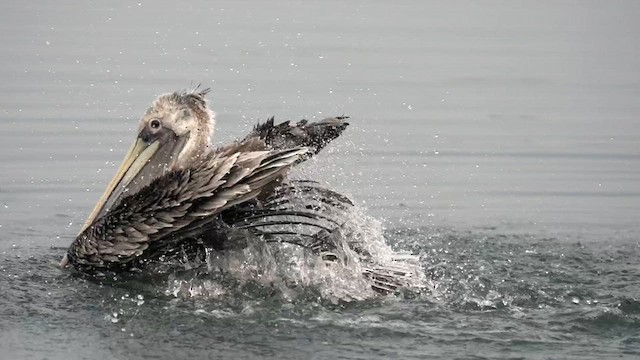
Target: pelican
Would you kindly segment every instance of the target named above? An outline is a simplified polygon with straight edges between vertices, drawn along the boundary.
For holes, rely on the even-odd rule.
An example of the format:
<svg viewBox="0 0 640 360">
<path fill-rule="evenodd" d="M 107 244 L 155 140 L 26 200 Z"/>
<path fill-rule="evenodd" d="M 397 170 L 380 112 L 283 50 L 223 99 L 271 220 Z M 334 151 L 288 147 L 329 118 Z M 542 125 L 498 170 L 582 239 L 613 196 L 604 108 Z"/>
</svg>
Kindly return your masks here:
<svg viewBox="0 0 640 360">
<path fill-rule="evenodd" d="M 347 127 L 346 117 L 334 117 L 311 123 L 304 120 L 294 124 L 286 122 L 276 125 L 273 118 L 256 126 L 244 139 L 217 148 L 212 142 L 215 124 L 215 113 L 208 108 L 205 96 L 209 90 L 171 93 L 157 97 L 141 118 L 136 138 L 115 175 L 100 198 L 62 260 L 60 267 L 71 265 L 81 272 L 110 271 L 126 271 L 143 268 L 149 262 L 160 261 L 180 250 L 194 253 L 200 247 L 218 250 L 242 245 L 244 236 L 257 236 L 267 242 L 285 242 L 307 247 L 330 261 L 340 258 L 338 249 L 345 246 L 335 241 L 334 231 L 341 226 L 335 211 L 354 206 L 349 199 L 314 182 L 290 180 L 287 175 L 290 168 L 318 153 L 328 143 L 339 136 Z M 395 290 L 394 275 L 370 273 L 378 290 Z"/>
</svg>

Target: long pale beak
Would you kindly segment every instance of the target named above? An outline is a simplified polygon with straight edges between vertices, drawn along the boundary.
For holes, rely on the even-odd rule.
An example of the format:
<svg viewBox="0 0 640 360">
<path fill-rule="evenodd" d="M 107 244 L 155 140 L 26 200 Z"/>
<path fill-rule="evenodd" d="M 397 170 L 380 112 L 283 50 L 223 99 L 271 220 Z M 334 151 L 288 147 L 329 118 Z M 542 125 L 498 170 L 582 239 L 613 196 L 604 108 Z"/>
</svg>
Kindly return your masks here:
<svg viewBox="0 0 640 360">
<path fill-rule="evenodd" d="M 142 138 L 137 138 L 127 153 L 121 165 L 118 170 L 82 227 L 80 233 L 84 232 L 95 220 L 100 213 L 103 213 L 107 204 L 111 205 L 117 199 L 113 195 L 117 194 L 120 195 L 123 191 L 146 164 L 155 153 L 160 145 L 158 141 L 148 144 Z M 119 191 L 114 191 L 117 187 Z"/>
<path fill-rule="evenodd" d="M 138 190 L 155 178 L 160 176 L 172 167 L 184 145 L 186 139 L 177 137 L 174 135 L 164 139 L 168 141 L 155 140 L 149 143 L 139 136 L 127 153 L 121 165 L 84 224 L 79 234 L 83 233 L 96 219 L 102 216 L 126 193 L 134 193 L 130 187 Z M 64 268 L 69 262 L 66 253 L 59 266 Z"/>
</svg>

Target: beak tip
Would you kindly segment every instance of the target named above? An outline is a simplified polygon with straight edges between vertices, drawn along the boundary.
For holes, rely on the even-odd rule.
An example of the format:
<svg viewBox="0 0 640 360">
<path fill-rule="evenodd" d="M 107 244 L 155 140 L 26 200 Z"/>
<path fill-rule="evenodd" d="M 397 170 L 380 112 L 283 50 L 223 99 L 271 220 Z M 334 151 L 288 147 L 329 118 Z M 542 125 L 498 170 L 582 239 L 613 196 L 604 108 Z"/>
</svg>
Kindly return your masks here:
<svg viewBox="0 0 640 360">
<path fill-rule="evenodd" d="M 66 268 L 68 266 L 69 262 L 68 256 L 66 253 L 63 258 L 59 264 L 58 266 L 62 269 Z"/>
</svg>

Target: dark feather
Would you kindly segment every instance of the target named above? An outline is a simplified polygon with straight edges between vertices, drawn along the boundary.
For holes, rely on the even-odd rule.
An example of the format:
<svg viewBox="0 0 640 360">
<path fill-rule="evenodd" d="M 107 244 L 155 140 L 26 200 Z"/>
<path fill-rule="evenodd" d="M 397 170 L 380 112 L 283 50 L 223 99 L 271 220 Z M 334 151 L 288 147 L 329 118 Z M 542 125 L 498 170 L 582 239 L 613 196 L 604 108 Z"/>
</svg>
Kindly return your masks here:
<svg viewBox="0 0 640 360">
<path fill-rule="evenodd" d="M 256 125 L 253 132 L 249 134 L 245 140 L 254 137 L 258 137 L 263 140 L 270 148 L 277 149 L 289 148 L 293 146 L 303 146 L 309 149 L 306 159 L 318 153 L 330 142 L 339 136 L 345 129 L 350 124 L 344 120 L 349 117 L 343 116 L 327 118 L 317 122 L 310 123 L 306 120 L 301 120 L 294 125 L 291 125 L 289 120 L 274 126 L 274 117 L 269 118 L 265 123 Z"/>
<path fill-rule="evenodd" d="M 237 153 L 231 156 L 216 155 L 191 169 L 173 172 L 157 179 L 137 193 L 125 198 L 107 214 L 97 220 L 77 237 L 70 247 L 68 253 L 69 259 L 76 267 L 117 268 L 125 267 L 136 258 L 148 258 L 154 255 L 154 250 L 163 247 L 165 243 L 171 244 L 197 234 L 217 223 L 219 213 L 238 204 L 255 198 L 259 193 L 263 184 L 277 178 L 293 164 L 306 150 L 301 148 L 279 151 L 252 153 Z M 258 178 L 253 175 L 257 173 L 262 173 Z M 269 167 L 269 173 L 263 173 Z"/>
</svg>

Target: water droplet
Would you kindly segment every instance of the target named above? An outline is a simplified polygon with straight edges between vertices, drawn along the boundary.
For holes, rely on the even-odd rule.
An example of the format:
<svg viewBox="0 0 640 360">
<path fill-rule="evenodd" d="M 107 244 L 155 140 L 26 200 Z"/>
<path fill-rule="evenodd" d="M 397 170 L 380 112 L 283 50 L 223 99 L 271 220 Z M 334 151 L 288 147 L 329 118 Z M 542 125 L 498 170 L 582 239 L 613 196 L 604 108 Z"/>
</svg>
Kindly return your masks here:
<svg viewBox="0 0 640 360">
<path fill-rule="evenodd" d="M 104 318 L 112 323 L 117 323 L 119 321 L 118 317 L 118 313 L 115 312 L 110 315 L 108 313 Z"/>
</svg>

